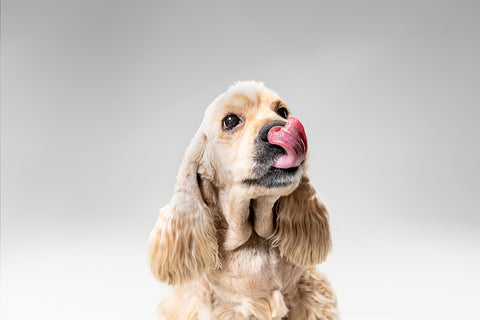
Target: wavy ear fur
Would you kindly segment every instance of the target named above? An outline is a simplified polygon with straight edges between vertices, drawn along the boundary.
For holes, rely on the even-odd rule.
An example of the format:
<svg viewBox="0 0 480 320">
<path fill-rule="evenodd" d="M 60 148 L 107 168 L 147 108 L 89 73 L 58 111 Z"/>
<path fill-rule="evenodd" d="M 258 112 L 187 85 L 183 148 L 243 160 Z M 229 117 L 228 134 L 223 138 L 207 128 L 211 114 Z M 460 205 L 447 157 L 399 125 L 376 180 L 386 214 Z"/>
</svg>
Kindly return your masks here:
<svg viewBox="0 0 480 320">
<path fill-rule="evenodd" d="M 277 224 L 275 233 L 272 238 L 274 245 L 278 245 L 281 255 L 294 264 L 306 266 L 311 266 L 324 261 L 331 247 L 331 241 L 328 220 L 328 214 L 324 205 L 317 199 L 316 192 L 305 175 L 299 185 L 291 194 L 281 197 L 275 205 L 274 209 L 277 215 Z"/>
<path fill-rule="evenodd" d="M 169 284 L 178 284 L 192 280 L 208 270 L 218 266 L 218 247 L 215 235 L 215 228 L 212 215 L 210 210 L 203 200 L 199 184 L 201 179 L 198 172 L 204 151 L 206 138 L 202 133 L 198 132 L 195 136 L 187 149 L 179 170 L 173 196 L 170 201 L 160 212 L 159 217 L 150 236 L 150 247 L 149 252 L 151 264 L 151 270 L 158 279 Z"/>
</svg>

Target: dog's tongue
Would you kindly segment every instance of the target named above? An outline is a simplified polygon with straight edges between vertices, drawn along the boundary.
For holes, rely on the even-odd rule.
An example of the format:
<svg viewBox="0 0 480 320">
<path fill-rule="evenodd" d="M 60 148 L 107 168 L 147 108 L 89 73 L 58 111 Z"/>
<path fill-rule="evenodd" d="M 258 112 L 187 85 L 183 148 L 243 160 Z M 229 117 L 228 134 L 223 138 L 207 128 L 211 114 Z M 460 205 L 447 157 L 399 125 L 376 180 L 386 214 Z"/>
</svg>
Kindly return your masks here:
<svg viewBox="0 0 480 320">
<path fill-rule="evenodd" d="M 279 168 L 285 169 L 299 166 L 305 158 L 308 148 L 306 135 L 303 126 L 299 120 L 291 116 L 290 118 L 284 127 L 278 126 L 272 128 L 268 133 L 268 141 L 272 144 L 281 146 L 286 152 L 286 153 L 276 160 L 273 166 Z"/>
</svg>

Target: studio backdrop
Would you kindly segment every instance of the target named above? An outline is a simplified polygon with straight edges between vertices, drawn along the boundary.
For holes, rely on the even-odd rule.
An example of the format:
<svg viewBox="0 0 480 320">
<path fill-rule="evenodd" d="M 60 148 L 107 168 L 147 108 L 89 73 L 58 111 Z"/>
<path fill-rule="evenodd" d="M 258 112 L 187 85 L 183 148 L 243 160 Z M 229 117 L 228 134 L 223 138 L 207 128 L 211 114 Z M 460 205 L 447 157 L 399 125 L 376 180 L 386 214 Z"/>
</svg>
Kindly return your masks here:
<svg viewBox="0 0 480 320">
<path fill-rule="evenodd" d="M 258 80 L 277 92 L 303 122 L 309 139 L 310 177 L 329 212 L 334 247 L 326 262 L 317 267 L 328 277 L 337 295 L 342 320 L 479 319 L 480 291 L 480 1 L 148 1 L 4 0 L 1 4 L 1 316 L 3 320 L 108 319 L 153 319 L 156 306 L 172 289 L 156 281 L 148 269 L 147 240 L 160 208 L 170 199 L 182 154 L 201 121 L 206 105 L 237 80 Z"/>
</svg>

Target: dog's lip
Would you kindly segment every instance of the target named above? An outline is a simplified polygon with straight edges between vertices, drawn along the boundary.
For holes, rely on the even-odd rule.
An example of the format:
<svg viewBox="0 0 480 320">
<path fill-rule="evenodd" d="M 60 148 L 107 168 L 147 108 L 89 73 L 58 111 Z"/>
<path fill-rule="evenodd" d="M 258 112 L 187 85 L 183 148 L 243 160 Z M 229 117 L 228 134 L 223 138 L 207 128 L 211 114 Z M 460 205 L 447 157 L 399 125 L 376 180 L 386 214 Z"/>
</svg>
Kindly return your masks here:
<svg viewBox="0 0 480 320">
<path fill-rule="evenodd" d="M 252 178 L 243 179 L 243 183 L 250 185 L 257 185 L 264 186 L 268 188 L 272 188 L 283 187 L 291 184 L 294 182 L 293 177 L 299 172 L 299 168 L 303 165 L 303 161 L 299 166 L 295 167 L 287 168 L 278 168 L 271 165 L 262 175 Z"/>
<path fill-rule="evenodd" d="M 305 159 L 304 159 L 296 166 L 285 168 L 280 168 L 275 166 L 275 164 L 271 165 L 268 170 L 264 175 L 266 175 L 270 174 L 274 172 L 282 172 L 288 174 L 296 173 L 300 167 L 302 167 L 305 162 Z"/>
</svg>

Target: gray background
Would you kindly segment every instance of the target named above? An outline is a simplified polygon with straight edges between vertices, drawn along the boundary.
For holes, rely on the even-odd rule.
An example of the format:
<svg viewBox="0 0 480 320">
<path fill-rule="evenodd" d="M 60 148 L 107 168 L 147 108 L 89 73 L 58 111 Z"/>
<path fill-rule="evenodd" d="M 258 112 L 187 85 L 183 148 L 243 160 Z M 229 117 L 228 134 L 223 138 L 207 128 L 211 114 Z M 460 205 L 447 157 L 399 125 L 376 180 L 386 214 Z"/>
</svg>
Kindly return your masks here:
<svg viewBox="0 0 480 320">
<path fill-rule="evenodd" d="M 160 1 L 42 1 L 2 0 L 1 103 L 2 184 L 1 257 L 2 319 L 152 319 L 156 305 L 170 290 L 152 278 L 147 267 L 146 242 L 159 208 L 169 200 L 181 158 L 209 102 L 236 80 L 261 80 L 283 97 L 306 127 L 311 153 L 310 177 L 330 211 L 334 248 L 326 263 L 319 267 L 332 280 L 344 319 L 479 319 L 480 291 L 480 61 L 480 2 L 476 1 L 235 1 L 170 2 Z"/>
</svg>

